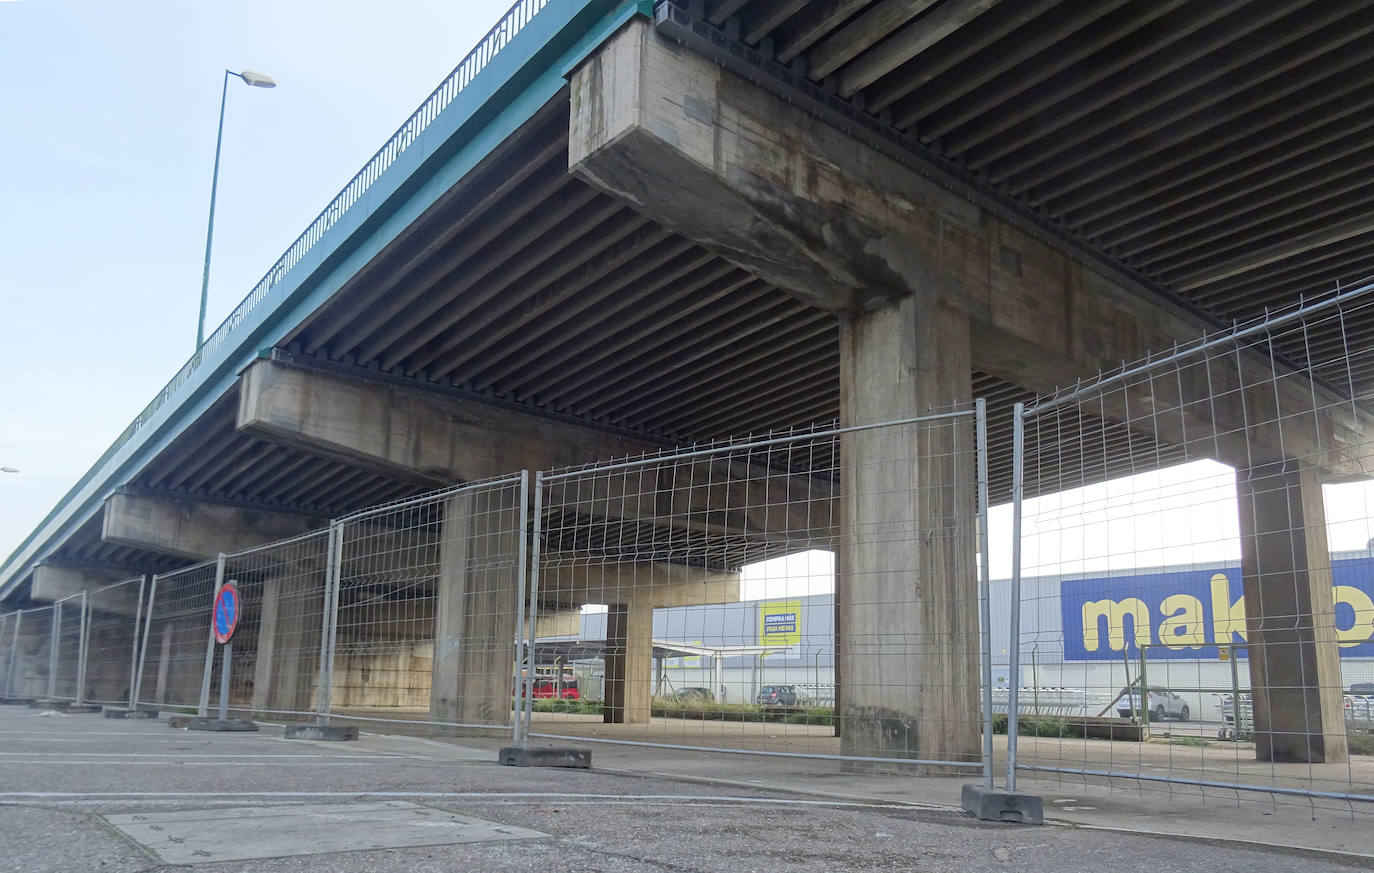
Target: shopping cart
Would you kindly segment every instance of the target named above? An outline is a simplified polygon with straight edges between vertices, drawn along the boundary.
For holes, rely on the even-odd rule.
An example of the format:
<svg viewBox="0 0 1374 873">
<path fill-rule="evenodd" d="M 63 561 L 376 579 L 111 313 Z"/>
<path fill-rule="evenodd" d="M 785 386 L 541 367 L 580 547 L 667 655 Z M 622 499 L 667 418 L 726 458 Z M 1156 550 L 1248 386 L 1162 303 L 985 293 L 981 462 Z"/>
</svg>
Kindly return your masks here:
<svg viewBox="0 0 1374 873">
<path fill-rule="evenodd" d="M 1232 741 L 1247 741 L 1254 739 L 1253 724 L 1253 705 L 1251 693 L 1240 693 L 1238 703 L 1231 693 L 1214 693 L 1223 725 L 1218 734 L 1218 739 Z"/>
</svg>

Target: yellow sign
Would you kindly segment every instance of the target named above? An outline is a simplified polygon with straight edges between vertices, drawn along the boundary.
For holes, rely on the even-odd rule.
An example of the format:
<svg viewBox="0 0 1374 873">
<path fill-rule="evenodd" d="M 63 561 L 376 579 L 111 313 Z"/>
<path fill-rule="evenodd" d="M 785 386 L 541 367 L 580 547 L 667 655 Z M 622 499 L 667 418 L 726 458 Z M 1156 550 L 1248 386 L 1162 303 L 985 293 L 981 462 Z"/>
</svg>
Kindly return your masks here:
<svg viewBox="0 0 1374 873">
<path fill-rule="evenodd" d="M 1222 662 L 1229 661 L 1231 656 L 1230 651 L 1230 646 L 1222 645 L 1218 647 L 1218 659 Z"/>
<path fill-rule="evenodd" d="M 783 647 L 798 646 L 801 641 L 801 600 L 788 600 L 761 603 L 759 623 L 758 638 L 759 645 Z"/>
</svg>

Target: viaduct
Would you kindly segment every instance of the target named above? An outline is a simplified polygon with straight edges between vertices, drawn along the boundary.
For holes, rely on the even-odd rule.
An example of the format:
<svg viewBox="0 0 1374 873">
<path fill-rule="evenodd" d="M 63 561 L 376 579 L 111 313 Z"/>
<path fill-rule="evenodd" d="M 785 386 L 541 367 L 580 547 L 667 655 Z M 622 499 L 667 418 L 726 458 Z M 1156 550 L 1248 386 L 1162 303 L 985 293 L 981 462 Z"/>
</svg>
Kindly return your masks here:
<svg viewBox="0 0 1374 873">
<path fill-rule="evenodd" d="M 449 484 L 826 421 L 872 423 L 987 398 L 992 414 L 992 498 L 1008 500 L 1010 404 L 1374 271 L 1374 111 L 1374 7 L 1354 1 L 966 0 L 523 0 L 350 184 L 0 569 L 0 602 L 20 606 L 317 528 L 328 518 Z M 884 725 L 891 714 L 929 725 L 920 752 L 938 756 L 977 751 L 977 612 L 941 608 L 973 585 L 971 476 L 954 463 L 915 464 L 904 431 L 849 438 L 838 477 L 798 477 L 810 521 L 773 517 L 794 546 L 838 550 L 843 748 L 859 754 L 912 754 Z M 1355 406 L 1302 432 L 1251 432 L 1191 445 L 1183 433 L 1148 435 L 1188 456 L 1212 455 L 1238 469 L 1246 582 L 1252 634 L 1265 634 L 1267 614 L 1310 617 L 1331 609 L 1321 528 L 1321 483 L 1366 475 L 1364 418 Z M 1256 659 L 1257 693 L 1274 697 L 1273 736 L 1256 753 L 1277 760 L 1342 761 L 1346 754 L 1334 641 L 1307 633 L 1296 656 Z M 743 556 L 767 552 L 769 522 L 724 519 L 711 534 L 743 543 L 739 560 L 691 574 L 665 560 L 626 603 L 610 570 L 561 584 L 562 601 L 537 604 L 549 616 L 589 603 L 609 603 L 612 644 L 642 653 L 656 605 L 731 601 Z M 895 470 L 914 488 L 955 488 L 954 545 L 855 539 L 906 511 L 883 480 Z M 608 658 L 609 720 L 648 719 L 647 656 Z M 438 556 L 437 597 L 473 607 L 465 556 Z M 444 691 L 449 715 L 502 704 L 506 687 Z M 887 672 L 939 676 L 968 694 L 883 684 Z M 472 667 L 462 649 L 435 660 L 435 688 Z M 469 530 L 478 517 L 459 501 L 445 508 L 445 529 Z M 893 647 L 905 632 L 952 640 L 927 652 Z M 1231 431 L 1243 386 L 1217 410 L 1211 432 Z M 1333 341 L 1370 337 L 1374 324 L 1365 317 L 1330 334 Z M 513 636 L 518 618 L 493 606 L 498 635 Z M 635 556 L 616 572 L 637 573 L 657 559 Z M 727 492 L 739 471 L 724 467 L 715 480 Z M 464 633 L 441 617 L 436 640 Z M 944 506 L 916 504 L 933 526 Z"/>
</svg>

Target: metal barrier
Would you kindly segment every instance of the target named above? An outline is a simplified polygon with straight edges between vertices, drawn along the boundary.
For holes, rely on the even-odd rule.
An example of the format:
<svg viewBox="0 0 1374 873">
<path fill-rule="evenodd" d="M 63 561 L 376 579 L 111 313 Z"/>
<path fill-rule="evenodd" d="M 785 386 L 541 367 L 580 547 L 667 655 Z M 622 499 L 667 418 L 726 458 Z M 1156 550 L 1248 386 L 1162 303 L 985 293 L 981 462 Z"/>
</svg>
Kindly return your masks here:
<svg viewBox="0 0 1374 873">
<path fill-rule="evenodd" d="M 525 599 L 528 475 L 524 473 L 465 485 L 355 513 L 331 523 L 330 592 L 324 625 L 325 651 L 318 711 L 322 720 L 408 723 L 443 729 L 512 730 L 513 669 L 521 606 Z"/>
<path fill-rule="evenodd" d="M 200 691 L 206 668 L 206 642 L 210 624 L 210 612 L 216 585 L 217 561 L 207 561 L 153 577 L 150 586 L 134 692 L 137 705 L 192 709 L 200 704 Z"/>
<path fill-rule="evenodd" d="M 48 678 L 52 660 L 53 639 L 52 632 L 54 606 L 49 606 L 15 611 L 14 615 L 13 635 L 10 639 L 7 673 L 2 679 L 5 683 L 5 698 L 10 699 L 34 699 L 46 697 L 48 693 Z"/>
<path fill-rule="evenodd" d="M 523 678 L 518 742 L 539 738 L 718 752 L 900 764 L 925 772 L 991 772 L 990 642 L 987 621 L 986 466 L 982 401 L 962 408 L 895 421 L 803 431 L 536 475 L 531 586 L 521 658 Z M 568 664 L 602 663 L 606 690 L 601 701 L 571 700 L 562 691 Z M 669 691 L 660 679 L 664 660 L 696 660 L 696 683 Z M 821 670 L 833 677 L 832 706 L 806 706 L 806 686 L 822 687 Z M 833 608 L 804 611 L 800 595 L 834 589 Z M 842 480 L 848 491 L 842 512 L 837 491 Z"/>
<path fill-rule="evenodd" d="M 47 697 L 56 700 L 68 700 L 79 704 L 83 702 L 86 643 L 86 624 L 88 616 L 88 593 L 83 591 L 55 601 L 54 605 L 51 656 Z"/>
<path fill-rule="evenodd" d="M 0 699 L 12 698 L 12 671 L 18 646 L 19 630 L 21 619 L 20 610 L 0 615 Z"/>
<path fill-rule="evenodd" d="M 1374 560 L 1364 548 L 1372 515 L 1360 484 L 1327 486 L 1323 482 L 1362 480 L 1374 467 L 1369 409 L 1371 350 L 1344 328 L 1351 313 L 1374 306 L 1374 286 L 1363 285 L 1198 340 L 1014 410 L 1012 576 L 1006 616 L 1010 631 L 1007 783 L 1015 788 L 1018 773 L 1082 784 L 1082 780 L 1221 797 L 1234 804 L 1237 790 L 1314 804 L 1374 801 L 1374 748 L 1360 737 L 1355 702 L 1343 705 L 1342 661 L 1374 656 Z M 1131 741 L 1020 736 L 1017 684 L 1073 686 L 1115 698 L 1109 717 L 1139 727 Z M 1350 559 L 1333 560 L 1331 551 L 1359 549 Z"/>
<path fill-rule="evenodd" d="M 87 624 L 82 686 L 84 702 L 132 706 L 141 636 L 146 580 L 143 576 L 90 590 L 87 597 Z"/>
<path fill-rule="evenodd" d="M 329 531 L 322 530 L 222 556 L 221 579 L 235 584 L 239 597 L 239 614 L 232 642 L 227 710 L 249 716 L 314 716 L 322 651 L 322 619 L 326 611 L 326 574 L 329 551 Z M 219 706 L 223 684 L 223 659 L 215 657 L 202 682 L 201 712 Z M 203 615 L 202 645 L 215 646 L 210 633 L 210 611 Z"/>
</svg>

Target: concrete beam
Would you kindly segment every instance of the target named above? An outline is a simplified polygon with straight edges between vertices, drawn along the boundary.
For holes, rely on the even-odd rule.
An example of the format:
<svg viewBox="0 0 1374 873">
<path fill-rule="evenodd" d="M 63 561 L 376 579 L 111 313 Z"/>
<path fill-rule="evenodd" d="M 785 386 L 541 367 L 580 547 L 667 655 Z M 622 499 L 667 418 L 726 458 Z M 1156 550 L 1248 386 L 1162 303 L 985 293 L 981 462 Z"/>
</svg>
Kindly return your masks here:
<svg viewBox="0 0 1374 873">
<path fill-rule="evenodd" d="M 287 513 L 278 513 L 178 498 L 117 493 L 106 500 L 101 537 L 105 542 L 197 559 L 205 559 L 223 552 L 230 552 L 298 535 L 325 525 L 325 520 Z"/>
<path fill-rule="evenodd" d="M 34 566 L 30 596 L 32 600 L 45 602 L 56 601 L 85 591 L 89 592 L 131 578 L 128 572 L 104 571 L 47 563 Z M 137 607 L 137 586 L 132 586 L 132 596 L 127 603 L 119 597 L 101 597 L 102 610 L 132 615 Z"/>
<path fill-rule="evenodd" d="M 403 479 L 437 485 L 481 479 L 521 469 L 541 469 L 645 452 L 658 447 L 483 404 L 457 401 L 398 386 L 323 373 L 270 360 L 258 360 L 241 374 L 237 428 L 243 432 L 347 463 L 369 467 Z"/>
<path fill-rule="evenodd" d="M 662 38 L 645 22 L 631 21 L 572 74 L 569 163 L 579 178 L 632 204 L 640 212 L 817 307 L 841 313 L 880 309 L 915 292 L 968 315 L 973 368 L 1041 394 L 1197 337 L 1205 326 L 1179 310 L 1102 276 L 1078 260 L 928 180 L 915 167 L 882 153 L 690 50 Z M 1235 464 L 1300 455 L 1333 475 L 1369 475 L 1371 424 L 1336 404 L 1314 404 L 1311 387 L 1298 378 L 1281 381 L 1277 406 L 1308 413 L 1285 419 L 1281 442 L 1275 429 L 1254 428 L 1246 445 L 1223 437 L 1252 424 L 1245 411 L 1275 407 L 1275 386 L 1259 357 L 1249 357 L 1231 377 L 1238 390 L 1217 394 L 1209 409 L 1181 403 L 1182 414 L 1151 419 L 1148 432 L 1172 443 L 1209 431 L 1211 456 Z"/>
<path fill-rule="evenodd" d="M 622 603 L 656 608 L 733 603 L 739 602 L 740 573 L 711 570 L 661 562 L 592 562 L 574 555 L 562 556 L 556 553 L 541 557 L 539 596 L 541 603 L 556 604 L 564 607 Z"/>
<path fill-rule="evenodd" d="M 401 478 L 436 485 L 478 480 L 522 469 L 545 469 L 644 454 L 662 447 L 531 415 L 379 382 L 351 378 L 262 359 L 242 373 L 237 427 L 244 432 Z M 831 534 L 833 486 L 827 481 L 783 473 L 740 461 L 697 459 L 649 464 L 609 474 L 594 474 L 549 484 L 546 506 L 597 520 L 630 520 L 662 527 L 687 528 L 708 534 L 795 543 L 798 549 L 826 545 Z"/>
</svg>

